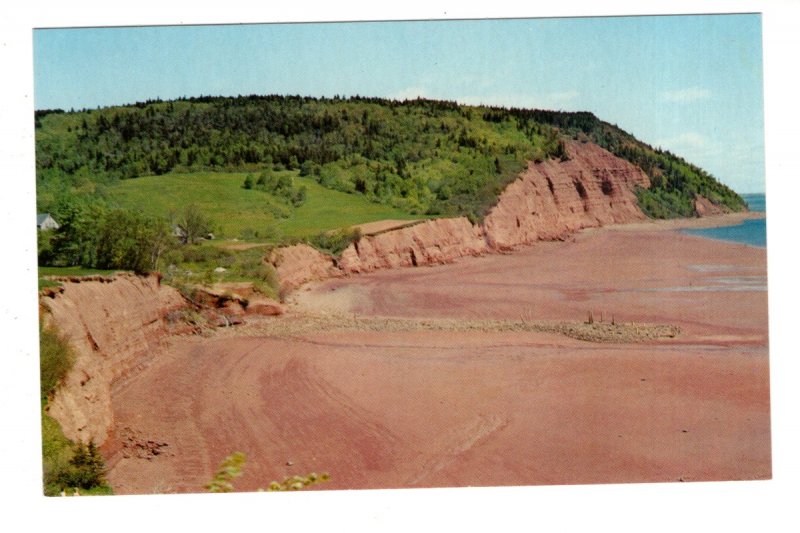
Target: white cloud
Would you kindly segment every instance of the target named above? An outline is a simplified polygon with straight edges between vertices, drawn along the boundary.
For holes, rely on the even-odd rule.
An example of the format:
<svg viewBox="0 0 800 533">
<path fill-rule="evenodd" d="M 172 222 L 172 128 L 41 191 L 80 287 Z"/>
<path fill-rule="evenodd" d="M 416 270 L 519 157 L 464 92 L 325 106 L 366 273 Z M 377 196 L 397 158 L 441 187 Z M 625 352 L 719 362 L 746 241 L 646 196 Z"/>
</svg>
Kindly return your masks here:
<svg viewBox="0 0 800 533">
<path fill-rule="evenodd" d="M 662 100 L 670 102 L 683 103 L 687 103 L 709 99 L 711 96 L 711 92 L 707 89 L 696 87 L 687 88 L 669 91 L 665 91 L 660 94 Z"/>
<path fill-rule="evenodd" d="M 509 94 L 467 95 L 454 98 L 459 102 L 470 105 L 489 105 L 511 107 L 549 109 L 562 109 L 567 105 L 580 97 L 580 93 L 576 90 L 566 90 L 568 91 L 552 92 L 544 94 L 527 93 Z"/>
<path fill-rule="evenodd" d="M 712 143 L 709 138 L 701 134 L 694 132 L 685 132 L 670 138 L 661 139 L 654 143 L 658 146 L 677 152 L 688 149 L 693 150 L 707 150 L 712 148 Z"/>
<path fill-rule="evenodd" d="M 396 100 L 415 99 L 419 97 L 425 98 L 430 97 L 428 92 L 426 89 L 419 87 L 409 87 L 397 91 L 388 95 L 388 98 Z"/>
<path fill-rule="evenodd" d="M 401 89 L 387 95 L 388 98 L 397 100 L 414 99 L 418 97 L 436 99 L 452 100 L 465 105 L 481 105 L 528 108 L 548 109 L 559 110 L 564 109 L 577 100 L 582 94 L 576 90 L 558 91 L 540 94 L 532 93 L 508 93 L 502 94 L 498 93 L 479 95 L 475 94 L 469 95 L 455 95 L 435 92 L 420 86 L 414 86 Z"/>
<path fill-rule="evenodd" d="M 577 99 L 580 95 L 579 91 L 573 90 L 568 91 L 558 92 L 553 92 L 546 95 L 543 100 L 553 107 L 557 107 L 564 105 Z"/>
</svg>

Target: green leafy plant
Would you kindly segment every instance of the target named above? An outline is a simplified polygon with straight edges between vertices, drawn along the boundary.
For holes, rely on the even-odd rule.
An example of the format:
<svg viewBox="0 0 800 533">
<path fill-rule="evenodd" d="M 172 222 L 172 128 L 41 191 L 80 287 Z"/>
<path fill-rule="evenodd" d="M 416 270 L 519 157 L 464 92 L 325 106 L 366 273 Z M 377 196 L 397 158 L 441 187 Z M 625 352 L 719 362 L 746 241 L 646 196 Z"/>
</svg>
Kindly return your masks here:
<svg viewBox="0 0 800 533">
<path fill-rule="evenodd" d="M 291 491 L 297 491 L 314 484 L 329 481 L 330 477 L 328 473 L 317 474 L 313 472 L 305 476 L 296 475 L 285 478 L 282 482 L 272 481 L 266 490 L 272 492 Z"/>
<path fill-rule="evenodd" d="M 46 328 L 40 323 L 39 337 L 40 341 L 40 392 L 42 401 L 46 402 L 58 385 L 62 382 L 74 363 L 75 357 L 69 346 L 53 328 Z"/>
<path fill-rule="evenodd" d="M 229 492 L 233 491 L 233 487 L 232 480 L 241 475 L 246 459 L 245 454 L 237 451 L 226 457 L 222 462 L 219 468 L 210 482 L 203 487 L 210 492 Z M 282 482 L 274 481 L 269 484 L 266 490 L 270 492 L 291 491 L 301 490 L 306 487 L 319 483 L 325 482 L 330 480 L 330 475 L 327 473 L 318 474 L 313 472 L 305 476 L 296 475 L 285 478 Z M 261 492 L 265 489 L 257 489 Z"/>
<path fill-rule="evenodd" d="M 241 452 L 235 452 L 225 458 L 212 479 L 205 487 L 209 492 L 231 492 L 233 489 L 232 480 L 242 474 L 242 467 L 245 462 L 245 455 Z"/>
<path fill-rule="evenodd" d="M 347 229 L 343 229 L 327 232 L 323 232 L 315 236 L 310 239 L 310 244 L 321 250 L 336 256 L 340 255 L 342 251 L 352 243 L 360 240 L 362 236 L 360 229 L 356 228 L 351 228 Z"/>
</svg>

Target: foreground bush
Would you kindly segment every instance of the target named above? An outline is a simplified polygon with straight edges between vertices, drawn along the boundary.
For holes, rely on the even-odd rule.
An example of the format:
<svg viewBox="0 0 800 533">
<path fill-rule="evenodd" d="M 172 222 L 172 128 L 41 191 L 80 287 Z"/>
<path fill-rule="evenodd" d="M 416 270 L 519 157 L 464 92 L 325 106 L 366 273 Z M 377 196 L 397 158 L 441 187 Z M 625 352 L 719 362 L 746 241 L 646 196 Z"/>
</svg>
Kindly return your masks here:
<svg viewBox="0 0 800 533">
<path fill-rule="evenodd" d="M 58 423 L 46 413 L 47 403 L 55 391 L 61 384 L 74 363 L 74 355 L 65 340 L 52 328 L 45 328 L 40 325 L 40 390 L 42 406 L 42 446 L 43 486 L 44 494 L 48 496 L 58 495 L 63 491 L 70 492 L 78 489 L 84 494 L 110 494 L 111 490 L 104 478 L 105 468 L 102 458 L 93 442 L 86 445 L 82 443 L 75 444 L 65 437 Z"/>
</svg>

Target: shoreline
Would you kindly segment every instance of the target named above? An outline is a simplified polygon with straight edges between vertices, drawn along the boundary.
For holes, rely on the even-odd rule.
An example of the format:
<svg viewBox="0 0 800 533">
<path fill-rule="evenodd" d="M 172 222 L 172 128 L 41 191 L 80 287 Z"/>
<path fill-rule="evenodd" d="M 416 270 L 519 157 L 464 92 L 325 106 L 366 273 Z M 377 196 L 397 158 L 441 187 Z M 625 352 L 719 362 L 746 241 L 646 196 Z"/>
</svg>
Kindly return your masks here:
<svg viewBox="0 0 800 533">
<path fill-rule="evenodd" d="M 732 213 L 702 217 L 671 219 L 652 219 L 642 222 L 637 222 L 626 224 L 609 225 L 596 228 L 586 228 L 580 232 L 590 233 L 600 231 L 638 231 L 642 230 L 653 231 L 665 231 L 687 229 L 703 229 L 732 226 L 740 224 L 747 220 L 766 219 L 766 212 L 748 211 L 739 213 Z"/>
</svg>

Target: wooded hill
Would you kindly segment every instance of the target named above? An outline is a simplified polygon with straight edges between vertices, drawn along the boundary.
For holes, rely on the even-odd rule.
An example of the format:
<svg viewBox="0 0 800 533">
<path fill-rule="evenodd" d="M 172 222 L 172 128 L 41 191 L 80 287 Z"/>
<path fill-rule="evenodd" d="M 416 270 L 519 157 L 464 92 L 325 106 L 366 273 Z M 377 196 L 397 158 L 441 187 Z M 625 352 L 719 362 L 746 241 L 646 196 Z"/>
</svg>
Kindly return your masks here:
<svg viewBox="0 0 800 533">
<path fill-rule="evenodd" d="M 39 212 L 50 212 L 61 196 L 78 192 L 97 197 L 120 180 L 171 173 L 231 171 L 262 173 L 294 170 L 327 188 L 362 195 L 371 201 L 417 215 L 440 216 L 466 215 L 474 221 L 481 219 L 495 203 L 498 195 L 531 160 L 566 157 L 562 140 L 569 137 L 594 142 L 642 168 L 651 177 L 652 189 L 639 191 L 640 205 L 647 214 L 658 219 L 692 215 L 695 193 L 737 212 L 747 206 L 737 194 L 704 171 L 677 156 L 636 140 L 633 136 L 587 112 L 576 113 L 460 105 L 454 102 L 422 99 L 404 101 L 359 97 L 345 99 L 271 95 L 267 96 L 205 97 L 143 102 L 132 105 L 74 112 L 42 110 L 36 112 L 37 205 Z"/>
</svg>

